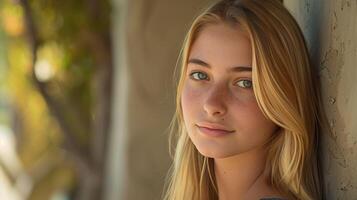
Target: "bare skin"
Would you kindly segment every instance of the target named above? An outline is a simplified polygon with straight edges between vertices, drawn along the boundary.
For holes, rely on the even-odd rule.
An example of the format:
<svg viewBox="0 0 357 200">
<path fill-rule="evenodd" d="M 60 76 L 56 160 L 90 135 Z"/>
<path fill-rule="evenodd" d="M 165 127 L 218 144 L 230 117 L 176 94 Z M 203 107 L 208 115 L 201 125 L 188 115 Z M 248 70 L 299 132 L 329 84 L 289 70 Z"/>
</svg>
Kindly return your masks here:
<svg viewBox="0 0 357 200">
<path fill-rule="evenodd" d="M 219 196 L 220 200 L 235 200 L 239 199 L 250 200 L 257 200 L 262 198 L 275 197 L 283 198 L 288 199 L 285 196 L 275 189 L 269 184 L 268 168 L 264 168 L 265 162 L 265 158 L 266 154 L 264 148 L 254 150 L 235 156 L 229 158 L 221 159 L 215 159 L 215 173 L 219 190 Z"/>
<path fill-rule="evenodd" d="M 203 155 L 215 159 L 215 173 L 217 180 L 220 200 L 257 200 L 261 198 L 274 197 L 285 198 L 275 189 L 269 185 L 268 170 L 265 166 L 267 148 L 265 144 L 276 132 L 278 128 L 274 123 L 265 117 L 258 106 L 252 86 L 252 50 L 248 35 L 237 26 L 231 26 L 222 23 L 207 25 L 199 34 L 190 51 L 186 77 L 182 92 L 182 106 L 185 124 L 190 138 L 199 152 Z M 219 130 L 228 133 L 217 136 L 208 135 L 206 130 Z"/>
</svg>

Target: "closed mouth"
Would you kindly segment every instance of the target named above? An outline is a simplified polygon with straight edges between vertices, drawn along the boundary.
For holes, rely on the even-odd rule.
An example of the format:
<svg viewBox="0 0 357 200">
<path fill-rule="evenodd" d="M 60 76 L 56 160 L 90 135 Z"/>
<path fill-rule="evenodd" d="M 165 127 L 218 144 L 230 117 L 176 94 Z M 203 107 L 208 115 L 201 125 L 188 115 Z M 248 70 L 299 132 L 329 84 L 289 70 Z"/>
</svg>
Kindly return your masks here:
<svg viewBox="0 0 357 200">
<path fill-rule="evenodd" d="M 225 126 L 218 124 L 203 122 L 201 123 L 199 123 L 195 125 L 199 127 L 200 128 L 204 128 L 210 131 L 216 131 L 230 133 L 234 132 L 234 130 L 230 130 L 226 128 L 225 127 Z"/>
</svg>

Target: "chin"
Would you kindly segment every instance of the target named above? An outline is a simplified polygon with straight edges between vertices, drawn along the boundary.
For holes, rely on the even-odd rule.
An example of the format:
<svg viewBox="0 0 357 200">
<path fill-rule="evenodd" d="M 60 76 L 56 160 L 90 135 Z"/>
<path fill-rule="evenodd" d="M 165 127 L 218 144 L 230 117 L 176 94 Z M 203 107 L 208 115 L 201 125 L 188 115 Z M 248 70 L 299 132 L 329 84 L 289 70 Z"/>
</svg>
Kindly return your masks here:
<svg viewBox="0 0 357 200">
<path fill-rule="evenodd" d="M 240 152 L 230 152 L 219 150 L 216 151 L 208 148 L 197 148 L 196 146 L 196 148 L 200 154 L 206 157 L 217 159 L 221 159 L 237 155 Z"/>
</svg>

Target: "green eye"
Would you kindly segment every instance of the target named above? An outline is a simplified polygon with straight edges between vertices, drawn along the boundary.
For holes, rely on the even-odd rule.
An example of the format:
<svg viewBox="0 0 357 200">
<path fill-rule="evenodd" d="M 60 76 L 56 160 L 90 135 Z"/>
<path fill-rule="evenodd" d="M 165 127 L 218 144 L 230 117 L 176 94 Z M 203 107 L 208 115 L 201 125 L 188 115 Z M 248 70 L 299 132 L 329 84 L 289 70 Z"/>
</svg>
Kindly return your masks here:
<svg viewBox="0 0 357 200">
<path fill-rule="evenodd" d="M 241 81 L 237 81 L 237 85 L 240 87 L 245 88 L 251 88 L 252 86 L 252 81 L 248 80 L 239 80 Z"/>
<path fill-rule="evenodd" d="M 199 72 L 194 72 L 190 74 L 190 77 L 196 80 L 204 80 L 208 79 L 208 77 L 205 73 Z"/>
</svg>

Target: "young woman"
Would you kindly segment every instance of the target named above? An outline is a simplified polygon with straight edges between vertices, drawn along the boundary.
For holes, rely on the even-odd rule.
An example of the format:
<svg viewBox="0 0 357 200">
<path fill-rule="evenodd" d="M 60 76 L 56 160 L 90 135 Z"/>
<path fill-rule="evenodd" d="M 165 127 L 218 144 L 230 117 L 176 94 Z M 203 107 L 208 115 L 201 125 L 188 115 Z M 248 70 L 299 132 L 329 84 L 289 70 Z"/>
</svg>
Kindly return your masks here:
<svg viewBox="0 0 357 200">
<path fill-rule="evenodd" d="M 325 121 L 321 106 L 318 87 L 303 36 L 296 22 L 279 0 L 224 0 L 215 4 L 195 19 L 187 35 L 181 54 L 182 66 L 177 92 L 177 107 L 173 122 L 171 139 L 175 141 L 174 161 L 169 173 L 167 189 L 164 200 L 239 200 L 288 199 L 317 200 L 321 199 L 320 181 L 317 158 L 318 136 Z"/>
</svg>

